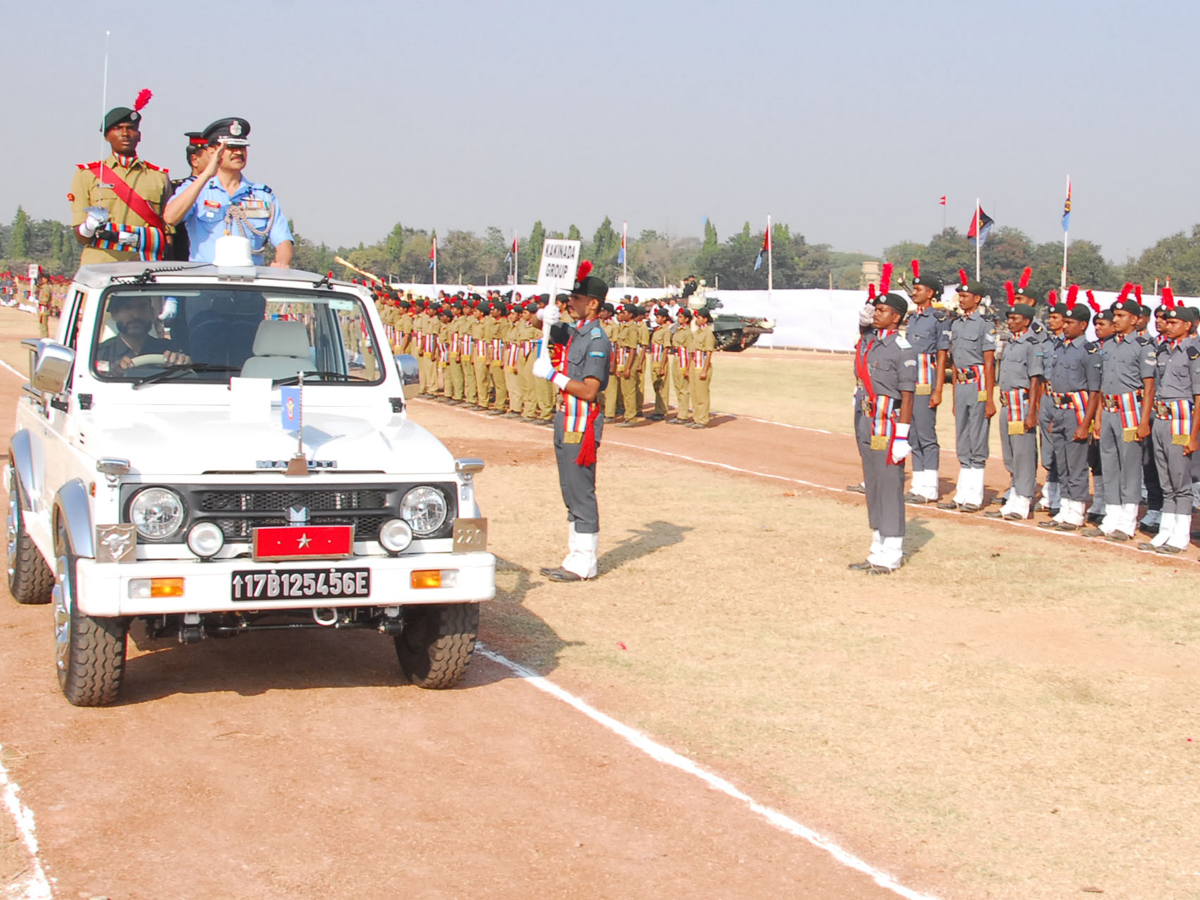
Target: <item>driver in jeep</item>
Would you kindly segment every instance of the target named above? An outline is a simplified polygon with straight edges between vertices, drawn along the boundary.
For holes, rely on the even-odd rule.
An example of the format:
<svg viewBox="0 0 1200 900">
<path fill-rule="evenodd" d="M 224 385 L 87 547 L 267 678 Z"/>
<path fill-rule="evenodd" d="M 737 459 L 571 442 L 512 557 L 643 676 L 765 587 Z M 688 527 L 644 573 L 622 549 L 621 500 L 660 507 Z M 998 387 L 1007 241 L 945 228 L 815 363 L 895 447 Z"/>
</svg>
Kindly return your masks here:
<svg viewBox="0 0 1200 900">
<path fill-rule="evenodd" d="M 185 365 L 191 362 L 190 358 L 169 341 L 152 335 L 152 329 L 156 318 L 149 297 L 111 297 L 108 310 L 118 334 L 97 347 L 95 363 L 98 372 L 123 371 L 132 367 L 136 358 L 146 356 L 163 356 L 165 365 Z"/>
</svg>

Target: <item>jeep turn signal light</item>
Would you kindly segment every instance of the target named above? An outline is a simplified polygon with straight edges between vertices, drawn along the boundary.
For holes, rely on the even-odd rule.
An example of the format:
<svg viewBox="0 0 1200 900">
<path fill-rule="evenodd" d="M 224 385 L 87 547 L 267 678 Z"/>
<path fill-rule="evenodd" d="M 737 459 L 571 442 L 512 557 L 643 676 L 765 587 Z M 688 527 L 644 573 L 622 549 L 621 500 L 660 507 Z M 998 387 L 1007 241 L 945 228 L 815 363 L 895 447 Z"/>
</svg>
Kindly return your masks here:
<svg viewBox="0 0 1200 900">
<path fill-rule="evenodd" d="M 448 570 L 416 570 L 412 572 L 410 584 L 413 589 L 442 588 L 448 588 L 457 586 L 458 569 Z"/>
<path fill-rule="evenodd" d="M 131 599 L 141 599 L 184 596 L 184 578 L 155 578 L 151 579 L 134 579 L 129 582 L 129 595 Z"/>
</svg>

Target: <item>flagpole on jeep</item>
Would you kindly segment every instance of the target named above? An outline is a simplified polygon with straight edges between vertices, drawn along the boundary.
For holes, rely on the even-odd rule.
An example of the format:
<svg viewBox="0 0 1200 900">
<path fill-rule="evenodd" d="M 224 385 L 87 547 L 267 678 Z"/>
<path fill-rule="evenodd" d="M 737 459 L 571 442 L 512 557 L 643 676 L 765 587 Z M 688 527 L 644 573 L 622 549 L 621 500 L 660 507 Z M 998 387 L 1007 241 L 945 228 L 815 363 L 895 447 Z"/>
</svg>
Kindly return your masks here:
<svg viewBox="0 0 1200 900">
<path fill-rule="evenodd" d="M 771 234 L 771 216 L 767 215 L 767 220 L 766 241 L 768 261 L 768 303 L 770 306 L 773 287 L 773 242 Z"/>
</svg>

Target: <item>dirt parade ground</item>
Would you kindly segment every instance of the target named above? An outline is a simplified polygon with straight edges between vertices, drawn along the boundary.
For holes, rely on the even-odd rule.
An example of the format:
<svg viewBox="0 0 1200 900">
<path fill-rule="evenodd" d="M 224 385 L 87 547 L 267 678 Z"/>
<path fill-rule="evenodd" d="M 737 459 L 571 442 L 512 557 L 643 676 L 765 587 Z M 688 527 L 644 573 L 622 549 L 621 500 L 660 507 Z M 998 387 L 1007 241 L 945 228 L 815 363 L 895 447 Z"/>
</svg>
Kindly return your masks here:
<svg viewBox="0 0 1200 900">
<path fill-rule="evenodd" d="M 885 579 L 846 570 L 870 544 L 862 498 L 843 489 L 861 478 L 850 426 L 848 359 L 767 351 L 716 358 L 714 428 L 699 431 L 662 425 L 606 429 L 599 465 L 601 575 L 594 583 L 551 584 L 538 571 L 561 560 L 567 533 L 548 429 L 417 399 L 409 413 L 459 454 L 488 462 L 477 483 L 497 564 L 497 598 L 481 611 L 480 650 L 461 686 L 441 693 L 403 685 L 390 640 L 370 633 L 322 631 L 253 635 L 186 646 L 133 634 L 122 701 L 105 709 L 70 707 L 55 682 L 51 608 L 0 603 L 0 763 L 5 781 L 0 860 L 7 896 L 79 898 L 478 897 L 915 898 L 1200 898 L 1200 725 L 1195 718 L 1200 672 L 1196 547 L 1173 559 L 1021 524 L 910 507 L 906 566 Z M 37 331 L 32 315 L 0 309 L 0 431 L 7 444 L 26 363 L 19 339 Z M 995 437 L 987 493 L 1004 486 Z M 958 470 L 949 450 L 943 456 L 943 492 Z"/>
</svg>

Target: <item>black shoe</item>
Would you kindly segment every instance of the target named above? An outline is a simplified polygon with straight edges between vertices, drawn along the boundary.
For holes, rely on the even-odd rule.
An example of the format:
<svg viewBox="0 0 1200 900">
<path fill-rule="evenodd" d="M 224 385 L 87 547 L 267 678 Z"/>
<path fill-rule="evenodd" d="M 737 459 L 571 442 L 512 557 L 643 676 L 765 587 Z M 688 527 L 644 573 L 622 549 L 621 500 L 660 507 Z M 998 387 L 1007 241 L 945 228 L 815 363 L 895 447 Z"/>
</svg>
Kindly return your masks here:
<svg viewBox="0 0 1200 900">
<path fill-rule="evenodd" d="M 1079 529 L 1080 526 L 1072 523 L 1062 522 L 1058 522 L 1055 527 L 1056 530 L 1062 532 L 1073 532 Z"/>
<path fill-rule="evenodd" d="M 1156 553 L 1167 555 L 1174 555 L 1182 552 L 1182 548 L 1174 547 L 1168 544 L 1164 544 L 1156 549 Z"/>
<path fill-rule="evenodd" d="M 1087 513 L 1085 520 L 1088 524 L 1095 524 L 1103 521 L 1104 514 L 1098 513 Z"/>
<path fill-rule="evenodd" d="M 666 419 L 665 415 L 659 414 L 653 414 L 646 417 L 651 421 L 662 421 Z"/>
<path fill-rule="evenodd" d="M 695 422 L 687 422 L 687 427 L 694 429 L 704 429 L 708 428 L 708 425 Z"/>
<path fill-rule="evenodd" d="M 1160 549 L 1153 544 L 1149 542 L 1140 542 L 1138 545 L 1138 549 L 1143 551 L 1154 552 Z"/>
<path fill-rule="evenodd" d="M 959 506 L 960 511 L 967 513 L 971 513 L 978 512 L 982 508 L 978 505 L 973 503 L 964 503 Z"/>
<path fill-rule="evenodd" d="M 1119 530 L 1115 530 L 1106 536 L 1107 540 L 1115 542 L 1125 542 L 1131 540 L 1131 536 Z"/>
<path fill-rule="evenodd" d="M 855 492 L 865 494 L 865 485 L 862 483 L 854 485 L 847 485 L 845 489 L 848 492 Z"/>
<path fill-rule="evenodd" d="M 541 569 L 542 574 L 551 581 L 563 583 L 587 580 L 576 574 L 561 567 L 551 569 L 545 568 Z"/>
<path fill-rule="evenodd" d="M 937 502 L 937 508 L 944 510 L 959 510 L 959 504 L 952 500 Z"/>
<path fill-rule="evenodd" d="M 1037 527 L 1048 529 L 1056 529 L 1061 523 L 1051 519 L 1037 523 Z"/>
<path fill-rule="evenodd" d="M 909 491 L 904 497 L 905 502 L 917 505 L 921 505 L 926 504 L 932 501 L 922 495 L 918 495 Z"/>
<path fill-rule="evenodd" d="M 684 425 L 689 424 L 689 420 L 682 419 L 678 417 L 669 421 L 668 424 L 680 425 Z"/>
<path fill-rule="evenodd" d="M 889 575 L 896 571 L 896 569 L 877 565 L 872 565 L 869 569 L 866 570 L 866 574 L 874 576 L 877 575 Z"/>
<path fill-rule="evenodd" d="M 514 418 L 518 419 L 522 418 L 519 413 L 510 410 L 510 411 L 503 414 L 503 417 L 508 418 Z"/>
<path fill-rule="evenodd" d="M 1084 528 L 1080 533 L 1081 535 L 1089 537 L 1101 537 L 1106 535 L 1099 527 Z"/>
<path fill-rule="evenodd" d="M 995 519 L 999 519 L 1003 517 L 1003 514 L 998 510 L 989 510 L 984 513 L 985 517 Z"/>
<path fill-rule="evenodd" d="M 989 505 L 1002 505 L 1006 502 L 1003 495 L 996 495 L 989 501 Z"/>
<path fill-rule="evenodd" d="M 848 570 L 859 571 L 865 571 L 872 568 L 873 564 L 868 561 L 862 561 L 860 562 L 852 563 L 847 566 Z"/>
</svg>

